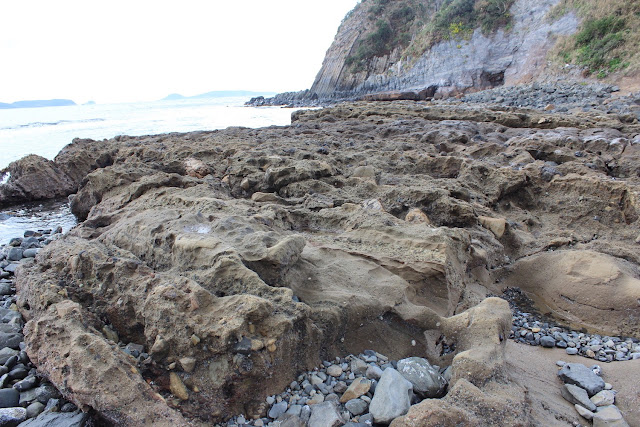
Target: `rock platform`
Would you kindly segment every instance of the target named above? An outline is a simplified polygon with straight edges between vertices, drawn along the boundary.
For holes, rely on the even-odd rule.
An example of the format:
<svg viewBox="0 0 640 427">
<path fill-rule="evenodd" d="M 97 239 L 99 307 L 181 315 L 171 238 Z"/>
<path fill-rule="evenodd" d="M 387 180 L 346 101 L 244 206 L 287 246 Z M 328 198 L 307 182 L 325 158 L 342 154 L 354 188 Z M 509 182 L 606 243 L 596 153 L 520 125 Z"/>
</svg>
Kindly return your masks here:
<svg viewBox="0 0 640 427">
<path fill-rule="evenodd" d="M 639 198 L 640 127 L 635 120 L 595 111 L 567 113 L 478 105 L 398 101 L 344 104 L 330 108 L 294 112 L 292 126 L 117 138 L 94 145 L 83 141 L 66 149 L 65 163 L 98 158 L 77 181 L 78 190 L 71 200 L 72 211 L 82 222 L 63 238 L 54 241 L 16 269 L 17 306 L 25 320 L 25 350 L 37 369 L 82 411 L 94 411 L 111 423 L 129 425 L 212 425 L 242 414 L 245 420 L 267 419 L 274 408 L 266 398 L 276 396 L 323 361 L 347 362 L 346 357 L 372 349 L 393 361 L 419 356 L 440 367 L 451 367 L 446 396 L 421 400 L 391 425 L 437 425 L 447 419 L 467 425 L 536 425 L 536 416 L 524 385 L 514 381 L 504 352 L 512 329 L 512 314 L 506 301 L 486 296 L 519 286 L 543 313 L 570 327 L 602 336 L 639 336 L 640 262 Z M 324 406 L 326 417 L 342 417 L 341 408 Z"/>
</svg>

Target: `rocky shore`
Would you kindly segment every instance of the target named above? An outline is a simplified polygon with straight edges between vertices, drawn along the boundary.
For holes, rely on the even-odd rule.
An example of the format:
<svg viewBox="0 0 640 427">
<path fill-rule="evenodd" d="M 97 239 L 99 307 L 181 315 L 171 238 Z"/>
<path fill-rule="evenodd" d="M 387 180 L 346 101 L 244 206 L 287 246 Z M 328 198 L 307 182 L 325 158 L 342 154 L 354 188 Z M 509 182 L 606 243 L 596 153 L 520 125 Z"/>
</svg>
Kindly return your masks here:
<svg viewBox="0 0 640 427">
<path fill-rule="evenodd" d="M 14 273 L 22 260 L 33 259 L 42 247 L 61 237 L 62 228 L 25 231 L 24 236 L 12 239 L 8 245 L 0 247 L 0 403 L 0 426 L 19 426 L 41 427 L 55 425 L 71 427 L 88 425 L 89 415 L 80 411 L 73 403 L 63 398 L 60 392 L 38 372 L 37 368 L 30 360 L 25 348 L 23 332 L 24 321 L 16 306 Z"/>
<path fill-rule="evenodd" d="M 637 368 L 640 309 L 640 256 L 639 191 L 640 131 L 632 98 L 611 98 L 609 91 L 597 108 L 577 109 L 555 101 L 554 109 L 532 109 L 469 102 L 361 102 L 292 113 L 292 126 L 117 138 L 98 142 L 75 140 L 49 167 L 62 171 L 76 187 L 70 208 L 82 222 L 65 236 L 47 245 L 16 269 L 16 307 L 25 319 L 24 350 L 40 374 L 82 411 L 98 414 L 103 421 L 119 425 L 331 425 L 372 422 L 399 426 L 456 423 L 467 425 L 575 425 L 588 423 L 560 393 L 562 382 L 549 374 L 543 384 L 535 371 L 543 369 L 544 352 L 582 360 L 585 355 L 617 375 Z M 17 162 L 2 194 L 30 193 L 19 181 L 43 179 Z M 431 396 L 403 374 L 403 366 L 411 361 L 430 374 L 436 389 Z M 630 426 L 640 422 L 632 392 L 621 386 L 617 405 Z M 399 401 L 383 396 L 388 386 L 404 388 L 401 409 L 373 403 Z M 527 348 L 528 363 L 519 363 L 514 346 Z"/>
</svg>

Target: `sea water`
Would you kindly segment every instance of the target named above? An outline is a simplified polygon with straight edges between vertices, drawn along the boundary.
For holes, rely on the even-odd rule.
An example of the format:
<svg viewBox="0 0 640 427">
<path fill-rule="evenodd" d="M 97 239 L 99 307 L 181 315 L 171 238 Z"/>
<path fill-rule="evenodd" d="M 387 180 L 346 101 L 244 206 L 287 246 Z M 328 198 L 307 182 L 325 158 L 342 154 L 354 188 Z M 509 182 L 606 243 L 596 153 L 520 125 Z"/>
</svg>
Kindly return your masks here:
<svg viewBox="0 0 640 427">
<path fill-rule="evenodd" d="M 77 137 L 98 140 L 107 139 L 120 135 L 140 136 L 164 133 L 222 129 L 230 126 L 259 127 L 290 124 L 291 109 L 275 107 L 244 107 L 247 97 L 228 97 L 224 98 L 168 100 L 154 102 L 35 108 L 9 109 L 0 109 L 0 170 L 4 169 L 9 163 L 29 154 L 36 154 L 52 160 L 59 151 Z M 26 229 L 49 228 L 61 225 L 66 231 L 75 224 L 66 203 L 33 203 L 0 210 L 0 244 L 6 244 L 10 238 L 18 236 Z"/>
</svg>

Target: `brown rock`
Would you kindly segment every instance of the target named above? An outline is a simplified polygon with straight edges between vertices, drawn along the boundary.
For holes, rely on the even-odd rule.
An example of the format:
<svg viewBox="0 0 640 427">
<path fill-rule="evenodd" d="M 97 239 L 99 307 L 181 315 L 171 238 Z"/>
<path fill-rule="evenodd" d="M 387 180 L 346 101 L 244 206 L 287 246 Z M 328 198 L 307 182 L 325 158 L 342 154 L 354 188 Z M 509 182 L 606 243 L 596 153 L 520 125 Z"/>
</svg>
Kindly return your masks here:
<svg viewBox="0 0 640 427">
<path fill-rule="evenodd" d="M 371 386 L 371 381 L 363 377 L 358 377 L 351 383 L 347 389 L 343 394 L 340 399 L 340 403 L 345 403 L 350 400 L 358 398 L 368 392 Z"/>
<path fill-rule="evenodd" d="M 208 165 L 207 165 L 201 160 L 193 158 L 187 158 L 184 162 L 184 168 L 186 174 L 192 177 L 199 178 L 203 178 L 210 174 L 210 169 Z"/>
<path fill-rule="evenodd" d="M 76 190 L 76 183 L 70 178 L 52 161 L 36 155 L 29 155 L 8 165 L 2 172 L 3 177 L 9 176 L 6 183 L 0 185 L 0 207 L 34 200 L 52 199 L 69 195 Z"/>
<path fill-rule="evenodd" d="M 409 222 L 418 223 L 423 223 L 428 225 L 432 224 L 428 217 L 421 209 L 417 208 L 412 208 L 407 214 L 405 218 L 405 221 Z"/>
<path fill-rule="evenodd" d="M 186 387 L 178 375 L 174 372 L 170 372 L 169 376 L 170 380 L 170 387 L 171 393 L 177 397 L 182 400 L 189 400 L 189 395 Z"/>
<path fill-rule="evenodd" d="M 506 228 L 506 220 L 503 218 L 494 218 L 483 216 L 479 216 L 478 218 L 482 226 L 488 229 L 494 234 L 496 238 L 500 238 L 504 235 Z"/>
<path fill-rule="evenodd" d="M 251 196 L 251 200 L 255 202 L 261 203 L 270 202 L 277 202 L 282 201 L 282 198 L 278 197 L 276 194 L 272 193 L 268 193 L 256 192 Z"/>
</svg>

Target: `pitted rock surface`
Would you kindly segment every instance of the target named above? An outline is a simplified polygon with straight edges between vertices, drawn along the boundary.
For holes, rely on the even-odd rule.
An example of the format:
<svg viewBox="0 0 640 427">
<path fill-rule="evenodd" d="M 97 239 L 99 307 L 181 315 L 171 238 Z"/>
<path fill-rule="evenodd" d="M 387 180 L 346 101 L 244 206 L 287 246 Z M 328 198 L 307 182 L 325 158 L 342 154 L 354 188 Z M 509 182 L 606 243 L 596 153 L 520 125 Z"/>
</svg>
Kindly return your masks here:
<svg viewBox="0 0 640 427">
<path fill-rule="evenodd" d="M 530 278 L 532 295 L 550 306 L 557 301 L 555 283 L 544 289 L 532 286 L 551 270 L 580 279 L 581 291 L 568 296 L 580 308 L 570 320 L 577 325 L 638 336 L 639 309 L 624 304 L 638 299 L 638 202 L 640 147 L 634 140 L 640 128 L 613 116 L 590 113 L 549 115 L 529 110 L 397 102 L 344 104 L 330 109 L 294 112 L 292 126 L 261 129 L 230 128 L 220 131 L 119 138 L 98 143 L 76 142 L 65 154 L 65 162 L 85 168 L 71 208 L 83 222 L 64 237 L 53 242 L 17 270 L 18 307 L 27 321 L 25 339 L 30 359 L 80 409 L 92 408 L 110 421 L 162 425 L 218 422 L 240 413 L 248 417 L 266 415 L 265 397 L 281 392 L 299 373 L 318 365 L 321 356 L 357 354 L 370 347 L 397 360 L 418 355 L 440 366 L 452 366 L 448 395 L 441 400 L 427 399 L 393 422 L 408 425 L 416 414 L 432 414 L 434 421 L 446 413 L 474 424 L 486 413 L 494 414 L 489 422 L 513 422 L 528 411 L 524 389 L 510 382 L 503 355 L 512 320 L 506 301 L 485 296 L 499 291 L 514 276 Z M 621 293 L 620 305 L 602 306 L 607 315 L 585 309 L 605 286 L 607 294 Z M 150 356 L 142 363 L 116 345 L 115 340 L 142 345 Z M 175 380 L 172 395 L 171 376 L 178 378 L 187 391 L 178 393 Z M 193 173 L 191 158 L 209 174 Z M 91 151 L 89 165 L 80 161 Z"/>
</svg>

